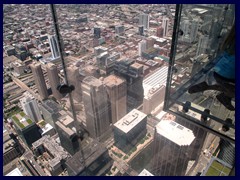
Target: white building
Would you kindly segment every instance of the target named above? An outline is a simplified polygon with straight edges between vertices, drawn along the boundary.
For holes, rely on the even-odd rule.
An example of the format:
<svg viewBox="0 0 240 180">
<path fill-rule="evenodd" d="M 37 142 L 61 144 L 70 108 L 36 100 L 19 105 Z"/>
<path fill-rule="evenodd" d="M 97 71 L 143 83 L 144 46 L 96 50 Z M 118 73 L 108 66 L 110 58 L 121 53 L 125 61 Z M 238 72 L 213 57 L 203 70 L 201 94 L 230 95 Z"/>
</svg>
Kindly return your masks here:
<svg viewBox="0 0 240 180">
<path fill-rule="evenodd" d="M 139 50 L 138 48 L 139 52 L 139 56 L 141 57 L 143 52 L 146 51 L 146 47 L 147 45 L 146 40 L 141 40 L 143 41 L 140 41 L 138 46 Z"/>
<path fill-rule="evenodd" d="M 165 17 L 163 17 L 162 25 L 163 29 L 163 37 L 166 37 L 168 35 L 169 23 L 169 18 Z"/>
<path fill-rule="evenodd" d="M 37 122 L 42 119 L 41 114 L 39 110 L 39 108 L 36 100 L 30 93 L 26 92 L 24 93 L 24 97 L 20 99 L 20 102 L 23 110 L 25 114 L 29 116 L 33 121 Z"/>
<path fill-rule="evenodd" d="M 149 15 L 147 14 L 140 14 L 139 20 L 139 24 L 140 26 L 143 25 L 144 29 L 149 29 Z"/>
<path fill-rule="evenodd" d="M 56 35 L 52 35 L 54 36 L 48 36 L 50 46 L 52 54 L 52 58 L 54 59 L 60 56 L 60 50 L 59 49 Z"/>
</svg>

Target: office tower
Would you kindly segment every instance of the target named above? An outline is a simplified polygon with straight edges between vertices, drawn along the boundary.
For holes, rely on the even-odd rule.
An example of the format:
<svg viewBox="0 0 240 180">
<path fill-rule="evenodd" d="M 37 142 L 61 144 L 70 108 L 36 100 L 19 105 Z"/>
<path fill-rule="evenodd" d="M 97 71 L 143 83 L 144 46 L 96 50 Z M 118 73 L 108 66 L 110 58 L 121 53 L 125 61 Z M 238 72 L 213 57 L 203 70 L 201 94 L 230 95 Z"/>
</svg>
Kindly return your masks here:
<svg viewBox="0 0 240 180">
<path fill-rule="evenodd" d="M 155 39 L 150 37 L 148 38 L 146 38 L 146 48 L 147 50 L 151 48 L 153 48 L 155 41 Z"/>
<path fill-rule="evenodd" d="M 60 116 L 59 112 L 61 109 L 60 105 L 58 104 L 54 101 L 50 99 L 48 99 L 44 101 L 40 104 L 40 109 L 42 113 L 44 120 L 48 123 L 55 128 L 55 123 L 61 115 Z"/>
<path fill-rule="evenodd" d="M 108 97 L 106 89 L 103 84 L 103 82 L 96 78 L 92 76 L 87 76 L 89 77 L 84 78 L 82 83 L 82 87 L 83 101 L 85 107 L 86 121 L 86 128 L 92 138 L 100 138 L 101 140 L 101 136 L 107 132 L 110 128 L 111 116 L 111 107 L 109 102 L 108 101 Z"/>
<path fill-rule="evenodd" d="M 197 34 L 198 30 L 198 21 L 194 20 L 193 20 L 191 24 L 191 28 L 190 35 L 189 34 L 190 41 L 191 43 L 196 41 Z"/>
<path fill-rule="evenodd" d="M 147 47 L 146 49 L 146 43 L 147 45 L 146 40 L 141 40 L 143 41 L 140 41 L 138 45 L 139 47 L 139 56 L 141 57 L 143 52 L 146 51 Z"/>
<path fill-rule="evenodd" d="M 108 52 L 104 52 L 102 53 L 96 57 L 97 64 L 99 68 L 104 68 L 105 67 L 107 62 L 107 58 L 109 57 L 109 53 Z"/>
<path fill-rule="evenodd" d="M 127 106 L 128 112 L 132 110 L 134 108 L 136 108 L 142 104 L 143 100 L 143 84 L 142 86 L 143 78 L 143 65 L 140 64 L 135 62 L 131 59 L 127 59 L 123 58 L 116 61 L 114 69 L 114 74 L 125 79 L 127 83 Z"/>
<path fill-rule="evenodd" d="M 117 25 L 119 26 L 115 26 L 115 33 L 119 35 L 124 35 L 124 26 L 122 25 Z"/>
<path fill-rule="evenodd" d="M 110 169 L 113 164 L 113 161 L 109 155 L 108 150 L 104 145 L 95 140 L 94 140 L 88 144 L 87 145 L 83 150 L 83 154 L 79 151 L 66 161 L 66 165 L 67 171 L 69 176 L 102 176 L 106 174 Z"/>
<path fill-rule="evenodd" d="M 124 116 L 127 112 L 127 85 L 125 80 L 121 78 L 114 75 L 110 75 L 103 79 L 103 81 L 105 86 L 108 94 L 109 100 L 111 104 L 111 114 L 112 112 L 111 123 L 113 124 L 115 123 Z"/>
<path fill-rule="evenodd" d="M 18 113 L 11 117 L 13 123 L 16 130 L 16 131 L 23 141 L 27 146 L 31 147 L 33 142 L 34 142 L 41 138 L 41 135 L 39 131 L 39 128 L 33 120 L 32 120 L 22 112 Z"/>
<path fill-rule="evenodd" d="M 94 27 L 93 31 L 94 35 L 94 39 L 99 39 L 101 36 L 101 31 L 100 27 Z"/>
<path fill-rule="evenodd" d="M 163 31 L 163 35 L 165 38 L 168 34 L 169 23 L 169 19 L 167 17 L 163 17 L 162 23 Z"/>
<path fill-rule="evenodd" d="M 139 25 L 138 28 L 138 34 L 141 36 L 145 35 L 144 34 L 144 26 L 143 25 Z"/>
<path fill-rule="evenodd" d="M 72 155 L 74 155 L 78 150 L 79 152 L 80 147 L 79 140 L 77 133 L 76 132 L 75 133 L 76 129 L 74 126 L 74 121 L 69 115 L 65 115 L 58 118 L 60 119 L 55 123 L 56 130 L 58 134 L 60 139 L 61 145 L 64 149 Z"/>
<path fill-rule="evenodd" d="M 81 78 L 79 72 L 79 68 L 77 66 L 71 65 L 68 67 L 67 68 L 67 73 L 69 85 L 74 85 L 75 89 L 72 92 L 72 97 L 76 102 L 80 102 L 82 101 L 82 97 L 81 82 Z"/>
<path fill-rule="evenodd" d="M 154 142 L 153 153 L 154 155 L 150 172 L 157 176 L 184 176 L 186 172 L 190 154 L 191 156 L 192 149 L 189 149 L 189 147 L 195 138 L 193 133 L 190 129 L 186 128 L 175 122 L 171 120 L 162 120 L 156 125 L 155 130 L 154 137 L 153 144 Z"/>
<path fill-rule="evenodd" d="M 30 118 L 36 122 L 37 122 L 42 119 L 41 114 L 39 110 L 39 108 L 36 100 L 30 93 L 26 92 L 24 93 L 24 97 L 20 99 L 20 102 L 23 110 L 25 114 L 29 116 Z"/>
<path fill-rule="evenodd" d="M 57 66 L 52 63 L 48 63 L 46 66 L 47 73 L 49 80 L 50 86 L 54 97 L 58 100 L 60 100 L 63 96 L 57 89 L 57 88 L 60 84 L 60 79 L 58 75 L 58 71 Z"/>
<path fill-rule="evenodd" d="M 139 20 L 139 24 L 141 27 L 141 24 L 144 28 L 145 29 L 149 29 L 149 15 L 147 14 L 140 14 Z"/>
<path fill-rule="evenodd" d="M 196 56 L 203 54 L 207 53 L 206 52 L 207 47 L 208 49 L 209 40 L 209 36 L 207 35 L 204 35 L 200 36 L 197 49 Z"/>
<path fill-rule="evenodd" d="M 158 27 L 157 29 L 156 36 L 162 38 L 163 38 L 163 35 L 164 31 L 163 27 Z"/>
<path fill-rule="evenodd" d="M 182 39 L 181 37 L 182 41 L 187 42 L 189 42 L 189 36 L 190 28 L 190 24 L 189 20 L 184 20 L 181 24 L 181 28 L 183 32 Z"/>
<path fill-rule="evenodd" d="M 126 115 L 124 117 L 114 124 L 113 128 L 114 136 L 115 143 L 118 148 L 127 153 L 128 151 L 132 149 L 135 144 L 137 144 L 138 141 L 144 137 L 147 131 L 146 127 L 147 123 L 147 115 L 136 109 L 134 109 Z"/>
<path fill-rule="evenodd" d="M 56 59 L 56 58 L 60 57 L 60 52 L 57 39 L 56 35 L 49 35 L 48 38 L 51 50 L 52 55 L 52 59 Z"/>
<path fill-rule="evenodd" d="M 153 111 L 156 111 L 156 108 L 164 101 L 165 93 L 165 88 L 166 84 L 168 67 L 167 66 L 163 66 L 157 70 L 153 74 L 149 76 L 145 79 L 143 81 L 144 94 L 143 107 L 143 112 L 147 114 L 149 114 Z M 159 106 L 158 110 L 160 108 Z"/>
<path fill-rule="evenodd" d="M 48 93 L 47 88 L 43 74 L 42 67 L 41 69 L 41 64 L 39 63 L 33 63 L 30 65 L 32 72 L 35 82 L 36 86 L 37 86 L 38 92 L 40 96 L 41 99 L 46 99 L 48 97 Z"/>
<path fill-rule="evenodd" d="M 70 156 L 64 149 L 63 147 L 59 145 L 53 137 L 50 137 L 50 135 L 45 135 L 37 141 L 35 141 L 32 145 L 32 150 L 35 156 L 40 157 L 38 156 L 43 156 L 43 153 L 52 157 L 48 160 L 48 165 L 44 168 L 47 168 L 50 172 L 52 176 L 56 176 L 60 174 L 64 169 L 64 166 L 66 161 Z"/>
<path fill-rule="evenodd" d="M 216 19 L 215 18 L 212 22 L 212 24 L 209 35 L 209 44 L 210 48 L 208 48 L 207 52 L 210 52 L 211 49 L 211 51 L 214 50 L 216 51 L 218 47 L 216 44 L 218 44 L 220 39 L 219 37 L 220 37 L 222 29 L 223 28 L 221 23 Z"/>
</svg>

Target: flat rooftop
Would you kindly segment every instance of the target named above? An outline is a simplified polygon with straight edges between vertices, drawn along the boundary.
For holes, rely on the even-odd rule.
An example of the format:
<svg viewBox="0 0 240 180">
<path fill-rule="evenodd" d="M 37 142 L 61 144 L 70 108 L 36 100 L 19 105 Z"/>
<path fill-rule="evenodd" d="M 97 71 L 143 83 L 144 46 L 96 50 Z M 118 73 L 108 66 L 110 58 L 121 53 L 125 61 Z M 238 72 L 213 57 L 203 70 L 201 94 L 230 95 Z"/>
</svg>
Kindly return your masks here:
<svg viewBox="0 0 240 180">
<path fill-rule="evenodd" d="M 29 126 L 33 124 L 34 122 L 27 116 L 26 115 L 24 112 L 20 112 L 16 114 L 11 117 L 11 118 L 15 123 L 13 124 L 16 124 L 20 129 L 24 129 L 24 128 Z"/>
<path fill-rule="evenodd" d="M 146 169 L 142 169 L 144 170 L 137 176 L 155 176 L 147 170 Z"/>
<path fill-rule="evenodd" d="M 174 121 L 168 120 L 161 120 L 156 126 L 157 133 L 163 136 L 176 144 L 177 144 L 180 146 L 188 146 L 192 143 L 195 138 L 194 134 L 193 134 L 192 130 L 189 129 L 179 124 Z"/>
<path fill-rule="evenodd" d="M 134 109 L 126 115 L 113 125 L 115 126 L 115 127 L 119 129 L 125 133 L 127 133 L 140 122 L 146 118 L 147 116 L 146 114 L 136 109 Z"/>
<path fill-rule="evenodd" d="M 102 82 L 98 79 L 92 76 L 88 76 L 83 79 L 83 83 L 93 86 L 96 86 L 97 87 L 102 85 Z"/>
<path fill-rule="evenodd" d="M 23 176 L 23 175 L 18 168 L 15 168 L 15 169 L 10 172 L 11 173 L 6 174 L 6 176 Z"/>
<path fill-rule="evenodd" d="M 104 84 L 108 85 L 106 86 L 119 85 L 125 82 L 125 80 L 115 75 L 110 75 L 105 78 L 104 79 Z"/>
<path fill-rule="evenodd" d="M 144 96 L 147 96 L 149 91 L 153 88 L 158 88 L 162 86 L 166 86 L 167 75 L 168 73 L 168 67 L 166 66 L 164 66 L 160 68 L 155 72 L 151 75 L 147 77 L 147 78 L 143 80 Z"/>
</svg>

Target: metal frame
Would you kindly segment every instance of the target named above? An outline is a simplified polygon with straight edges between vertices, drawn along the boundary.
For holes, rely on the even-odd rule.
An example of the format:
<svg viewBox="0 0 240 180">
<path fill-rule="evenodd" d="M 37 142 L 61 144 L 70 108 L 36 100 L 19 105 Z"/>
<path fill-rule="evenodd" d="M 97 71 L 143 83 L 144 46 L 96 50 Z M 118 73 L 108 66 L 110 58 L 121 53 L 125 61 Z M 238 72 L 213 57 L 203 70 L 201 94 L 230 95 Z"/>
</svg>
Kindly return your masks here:
<svg viewBox="0 0 240 180">
<path fill-rule="evenodd" d="M 176 7 L 174 23 L 172 39 L 171 51 L 170 52 L 169 64 L 167 80 L 165 98 L 163 110 L 170 113 L 185 119 L 190 123 L 194 124 L 201 127 L 208 132 L 209 132 L 232 143 L 235 143 L 235 139 L 234 139 L 219 132 L 203 124 L 199 121 L 192 117 L 184 114 L 180 112 L 174 112 L 174 111 L 170 109 L 175 103 L 182 106 L 185 104 L 177 100 L 182 94 L 186 92 L 190 85 L 200 79 L 202 75 L 206 74 L 214 65 L 217 61 L 218 63 L 219 58 L 215 58 L 196 74 L 192 77 L 178 89 L 174 93 L 170 95 L 171 86 L 173 69 L 174 65 L 177 46 L 179 29 L 180 27 L 181 14 L 182 10 L 182 5 L 177 3 Z M 210 118 L 215 121 L 222 124 L 227 125 L 225 121 L 217 117 L 204 113 L 204 112 L 192 107 L 188 108 L 200 114 Z M 228 125 L 230 127 L 234 129 L 235 129 L 234 125 Z"/>
</svg>

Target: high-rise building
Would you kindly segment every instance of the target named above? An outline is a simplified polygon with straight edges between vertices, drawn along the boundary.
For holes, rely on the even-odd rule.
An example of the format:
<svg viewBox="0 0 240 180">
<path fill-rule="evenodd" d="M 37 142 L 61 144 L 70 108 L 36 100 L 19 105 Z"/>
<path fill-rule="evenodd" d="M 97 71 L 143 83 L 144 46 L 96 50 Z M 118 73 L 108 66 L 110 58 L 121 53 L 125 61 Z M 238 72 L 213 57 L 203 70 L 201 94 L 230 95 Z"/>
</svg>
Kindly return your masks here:
<svg viewBox="0 0 240 180">
<path fill-rule="evenodd" d="M 138 47 L 139 45 L 139 56 L 141 57 L 143 52 L 146 51 L 147 47 L 146 49 L 146 40 L 142 40 L 141 43 L 140 41 Z"/>
<path fill-rule="evenodd" d="M 44 78 L 43 73 L 41 66 L 41 64 L 39 63 L 32 63 L 30 66 L 32 71 L 36 86 L 37 86 L 38 92 L 40 96 L 41 99 L 46 99 L 48 97 L 48 93 L 46 83 Z"/>
<path fill-rule="evenodd" d="M 101 141 L 101 136 L 107 132 L 110 128 L 111 116 L 111 107 L 108 98 L 107 92 L 103 84 L 103 82 L 96 78 L 92 76 L 87 76 L 89 77 L 84 78 L 82 84 L 83 102 L 85 107 L 86 121 L 86 128 L 92 138 L 100 138 Z"/>
<path fill-rule="evenodd" d="M 161 120 L 155 128 L 154 138 L 153 143 L 154 143 L 153 152 L 154 155 L 150 172 L 157 176 L 184 176 L 186 173 L 189 161 L 192 151 L 189 147 L 195 138 L 195 137 L 192 131 L 171 120 Z"/>
<path fill-rule="evenodd" d="M 148 49 L 153 48 L 155 41 L 155 39 L 151 37 L 147 37 L 149 38 L 146 38 L 146 49 Z"/>
<path fill-rule="evenodd" d="M 157 108 L 164 100 L 165 94 L 165 88 L 166 84 L 168 67 L 167 66 L 163 66 L 157 70 L 151 75 L 144 79 L 143 83 L 144 93 L 143 108 L 143 112 L 147 114 L 149 114 Z"/>
<path fill-rule="evenodd" d="M 163 31 L 163 35 L 165 38 L 168 34 L 169 24 L 169 18 L 167 17 L 163 17 L 162 23 Z"/>
<path fill-rule="evenodd" d="M 198 30 L 198 21 L 194 20 L 193 22 L 192 20 L 191 26 L 190 37 L 190 41 L 191 43 L 196 41 L 197 34 Z"/>
<path fill-rule="evenodd" d="M 93 30 L 94 35 L 94 39 L 99 39 L 101 36 L 101 31 L 100 27 L 94 27 Z"/>
<path fill-rule="evenodd" d="M 56 35 L 49 35 L 48 38 L 52 54 L 52 58 L 55 59 L 59 57 L 60 57 L 60 52 L 58 44 Z"/>
<path fill-rule="evenodd" d="M 144 34 L 144 26 L 143 25 L 139 25 L 138 28 L 138 34 L 141 36 L 145 35 Z"/>
<path fill-rule="evenodd" d="M 140 64 L 135 62 L 131 59 L 120 59 L 115 62 L 114 72 L 116 76 L 122 77 L 126 80 L 127 84 L 127 106 L 128 112 L 132 110 L 134 108 L 136 108 L 142 104 L 143 100 L 143 93 L 144 95 L 143 88 L 143 84 L 142 86 L 143 78 L 143 65 Z"/>
<path fill-rule="evenodd" d="M 164 31 L 163 27 L 158 27 L 157 29 L 156 36 L 162 38 L 163 38 L 163 33 Z"/>
<path fill-rule="evenodd" d="M 205 54 L 208 47 L 209 41 L 209 36 L 207 35 L 202 35 L 199 39 L 198 45 L 197 49 L 196 56 L 203 54 Z"/>
<path fill-rule="evenodd" d="M 29 116 L 30 118 L 36 122 L 37 122 L 42 119 L 41 114 L 39 110 L 39 108 L 36 100 L 30 93 L 26 92 L 24 93 L 24 97 L 20 99 L 20 102 L 23 110 L 25 114 Z"/>
<path fill-rule="evenodd" d="M 11 118 L 16 130 L 16 131 L 23 141 L 27 146 L 31 147 L 33 142 L 34 142 L 41 138 L 40 129 L 33 120 L 32 120 L 27 116 L 26 116 L 24 112 L 19 112 L 21 113 L 16 114 L 13 116 Z"/>
<path fill-rule="evenodd" d="M 50 99 L 46 99 L 48 100 L 43 101 L 40 106 L 40 109 L 42 113 L 44 120 L 52 126 L 55 127 L 55 123 L 61 115 L 60 116 L 59 112 L 61 109 L 59 104 L 58 104 L 54 101 Z"/>
<path fill-rule="evenodd" d="M 140 14 L 139 21 L 139 25 L 143 25 L 144 29 L 149 29 L 149 15 L 147 14 Z"/>
<path fill-rule="evenodd" d="M 115 123 L 113 128 L 115 144 L 118 148 L 125 152 L 127 152 L 131 149 L 132 149 L 135 144 L 137 144 L 138 140 L 142 139 L 146 133 L 147 131 L 146 127 L 147 123 L 147 115 L 136 109 L 134 109 L 126 115 L 117 122 Z"/>
<path fill-rule="evenodd" d="M 66 115 L 65 116 L 61 116 L 58 121 L 56 121 L 55 125 L 57 133 L 58 133 L 60 139 L 61 145 L 64 149 L 72 155 L 74 155 L 78 150 L 79 152 L 80 146 L 79 139 L 77 133 L 74 131 L 76 130 L 74 127 L 74 121 L 70 116 Z"/>
<path fill-rule="evenodd" d="M 75 89 L 72 92 L 72 98 L 77 102 L 78 102 L 82 101 L 82 97 L 81 84 L 81 78 L 79 72 L 79 67 L 73 65 L 69 65 L 71 66 L 67 67 L 67 73 L 69 85 L 74 85 Z"/>
<path fill-rule="evenodd" d="M 60 84 L 60 79 L 58 75 L 58 70 L 56 65 L 52 63 L 48 63 L 46 66 L 47 73 L 49 80 L 49 81 L 53 95 L 57 100 L 60 100 L 63 96 L 57 89 L 57 88 Z"/>
<path fill-rule="evenodd" d="M 125 115 L 126 115 L 127 111 L 127 85 L 125 80 L 121 78 L 114 75 L 110 75 L 105 78 L 104 79 L 104 84 L 106 87 L 107 92 L 108 94 L 109 100 L 111 104 L 111 111 L 112 115 L 111 122 L 113 124 L 115 123 Z"/>
</svg>

